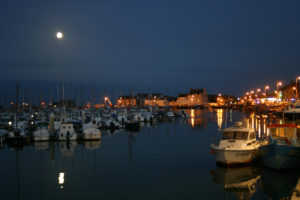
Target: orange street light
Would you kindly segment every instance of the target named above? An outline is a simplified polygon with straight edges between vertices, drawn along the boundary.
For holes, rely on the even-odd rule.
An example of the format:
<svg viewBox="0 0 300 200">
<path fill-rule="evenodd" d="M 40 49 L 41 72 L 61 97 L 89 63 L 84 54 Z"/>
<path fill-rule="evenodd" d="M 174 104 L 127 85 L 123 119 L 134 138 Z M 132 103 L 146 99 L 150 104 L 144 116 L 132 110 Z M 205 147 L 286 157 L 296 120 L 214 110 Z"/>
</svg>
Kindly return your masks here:
<svg viewBox="0 0 300 200">
<path fill-rule="evenodd" d="M 296 87 L 292 87 L 293 90 L 296 91 Z M 295 99 L 296 97 L 296 92 L 295 94 Z"/>
<path fill-rule="evenodd" d="M 267 99 L 267 91 L 269 88 L 268 84 L 266 87 L 265 85 L 265 96 Z"/>
<path fill-rule="evenodd" d="M 278 87 L 282 85 L 282 82 L 277 82 L 276 87 L 277 85 L 277 100 L 279 98 L 279 94 Z"/>
<path fill-rule="evenodd" d="M 296 99 L 298 95 L 298 90 L 297 83 L 299 79 L 300 81 L 300 76 L 296 78 Z"/>
<path fill-rule="evenodd" d="M 262 90 L 259 88 L 255 91 L 257 91 L 256 96 L 259 96 L 259 92 Z"/>
</svg>

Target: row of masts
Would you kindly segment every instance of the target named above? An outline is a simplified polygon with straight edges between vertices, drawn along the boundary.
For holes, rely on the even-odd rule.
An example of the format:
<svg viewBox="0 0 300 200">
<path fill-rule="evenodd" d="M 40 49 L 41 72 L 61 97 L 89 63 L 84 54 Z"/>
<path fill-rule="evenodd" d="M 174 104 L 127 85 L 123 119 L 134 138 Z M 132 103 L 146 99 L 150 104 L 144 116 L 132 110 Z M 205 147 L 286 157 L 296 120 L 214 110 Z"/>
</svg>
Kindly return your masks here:
<svg viewBox="0 0 300 200">
<path fill-rule="evenodd" d="M 132 96 L 134 95 L 134 86 L 132 83 L 128 88 L 123 87 L 106 84 L 96 87 L 97 84 L 95 80 L 92 81 L 92 85 L 88 86 L 82 83 L 76 85 L 70 78 L 70 81 L 63 81 L 45 86 L 45 82 L 37 81 L 36 84 L 18 80 L 19 93 L 18 94 L 18 99 L 16 99 L 15 92 L 11 93 L 16 89 L 13 87 L 11 87 L 11 82 L 2 92 L 0 101 L 0 106 L 9 107 L 18 102 L 19 110 L 26 106 L 40 106 L 43 102 L 47 104 L 56 103 L 63 99 L 67 100 L 73 100 L 76 105 L 85 105 L 89 102 L 90 105 L 94 105 L 103 102 L 105 97 L 109 96 L 111 100 L 117 100 L 117 98 L 125 94 Z M 154 90 L 149 88 L 148 88 L 148 93 Z M 160 91 L 157 87 L 155 90 Z M 168 95 L 168 88 L 167 88 L 166 91 Z M 64 84 L 64 92 L 63 90 L 63 86 Z M 103 85 L 103 89 L 99 89 L 102 87 Z M 111 87 L 111 89 L 107 88 Z"/>
<path fill-rule="evenodd" d="M 69 87 L 66 87 L 65 81 L 62 81 L 61 85 L 57 83 L 56 92 L 56 100 L 54 100 L 54 95 L 53 89 L 46 89 L 46 93 L 44 88 L 43 90 L 39 81 L 37 85 L 38 96 L 37 103 L 33 103 L 33 97 L 32 92 L 34 88 L 30 88 L 30 91 L 26 97 L 25 93 L 25 89 L 22 90 L 22 95 L 20 99 L 20 82 L 18 79 L 17 84 L 16 95 L 10 95 L 7 93 L 2 94 L 2 106 L 9 107 L 13 106 L 17 111 L 21 111 L 24 107 L 40 106 L 44 104 L 48 104 L 61 102 L 63 103 L 68 100 L 71 100 L 75 102 L 75 105 L 79 106 L 86 105 L 87 101 L 92 106 L 96 105 L 97 98 L 99 102 L 104 102 L 104 98 L 109 95 L 103 92 L 100 98 L 95 94 L 99 94 L 96 90 L 96 88 L 94 80 L 92 85 L 91 90 L 85 90 L 82 85 L 81 85 L 74 94 L 74 90 L 72 86 L 72 80 L 70 83 Z M 47 93 L 48 95 L 42 94 Z M 121 92 L 118 94 L 121 95 Z"/>
</svg>

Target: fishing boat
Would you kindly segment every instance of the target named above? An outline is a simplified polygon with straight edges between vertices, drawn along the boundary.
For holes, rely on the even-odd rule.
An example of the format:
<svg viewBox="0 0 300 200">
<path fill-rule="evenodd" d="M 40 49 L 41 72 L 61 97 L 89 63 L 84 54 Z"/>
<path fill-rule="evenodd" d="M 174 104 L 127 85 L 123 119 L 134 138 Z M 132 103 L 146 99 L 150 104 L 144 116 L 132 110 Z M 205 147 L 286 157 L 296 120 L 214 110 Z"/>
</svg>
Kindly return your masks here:
<svg viewBox="0 0 300 200">
<path fill-rule="evenodd" d="M 220 140 L 219 144 L 211 144 L 211 153 L 215 154 L 217 163 L 228 165 L 239 164 L 244 164 L 249 163 L 255 160 L 258 156 L 258 149 L 262 142 L 256 140 L 256 134 L 255 129 L 243 126 L 242 122 L 236 122 L 234 126 L 224 129 L 221 140 Z"/>
<path fill-rule="evenodd" d="M 49 123 L 41 121 L 43 122 L 41 122 L 37 123 L 37 130 L 34 131 L 33 134 L 34 141 L 48 141 L 50 138 L 50 133 L 48 128 L 48 124 Z"/>
<path fill-rule="evenodd" d="M 83 139 L 86 140 L 100 140 L 101 138 L 101 131 L 98 129 L 96 124 L 92 122 L 88 123 L 90 124 L 85 124 L 83 131 Z"/>
<path fill-rule="evenodd" d="M 62 123 L 61 126 L 60 131 L 59 129 L 58 136 L 59 140 L 63 141 L 70 140 L 76 140 L 77 138 L 77 133 L 75 132 L 74 125 L 71 123 Z"/>
<path fill-rule="evenodd" d="M 283 169 L 300 167 L 300 128 L 297 128 L 297 125 L 291 124 L 273 124 L 268 126 L 268 130 L 269 134 L 268 139 L 268 145 L 262 146 L 260 147 L 260 151 L 263 164 L 268 167 L 275 169 Z"/>
</svg>

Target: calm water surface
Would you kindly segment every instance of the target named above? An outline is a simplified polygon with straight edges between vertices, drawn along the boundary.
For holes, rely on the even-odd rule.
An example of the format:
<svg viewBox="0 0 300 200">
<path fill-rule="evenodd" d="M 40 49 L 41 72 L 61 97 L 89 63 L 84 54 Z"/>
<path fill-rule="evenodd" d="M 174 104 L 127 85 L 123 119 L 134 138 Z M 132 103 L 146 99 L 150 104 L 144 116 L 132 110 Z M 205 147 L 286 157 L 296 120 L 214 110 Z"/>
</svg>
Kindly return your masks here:
<svg viewBox="0 0 300 200">
<path fill-rule="evenodd" d="M 0 150 L 0 177 L 1 199 L 98 199 L 272 199 L 289 198 L 292 194 L 293 190 L 297 183 L 300 174 L 299 170 L 293 170 L 278 172 L 266 168 L 259 164 L 248 166 L 229 168 L 216 166 L 215 157 L 209 153 L 212 137 L 219 138 L 221 129 L 232 124 L 243 117 L 242 113 L 228 111 L 226 116 L 224 110 L 188 110 L 192 118 L 187 120 L 177 119 L 170 122 L 158 122 L 156 127 L 145 124 L 144 128 L 139 133 L 131 133 L 123 131 L 113 133 L 103 132 L 102 142 L 70 143 L 61 142 L 53 143 L 37 143 L 17 151 L 6 147 Z M 249 124 L 258 130 L 260 136 L 263 136 L 269 119 L 259 116 L 250 115 Z"/>
</svg>

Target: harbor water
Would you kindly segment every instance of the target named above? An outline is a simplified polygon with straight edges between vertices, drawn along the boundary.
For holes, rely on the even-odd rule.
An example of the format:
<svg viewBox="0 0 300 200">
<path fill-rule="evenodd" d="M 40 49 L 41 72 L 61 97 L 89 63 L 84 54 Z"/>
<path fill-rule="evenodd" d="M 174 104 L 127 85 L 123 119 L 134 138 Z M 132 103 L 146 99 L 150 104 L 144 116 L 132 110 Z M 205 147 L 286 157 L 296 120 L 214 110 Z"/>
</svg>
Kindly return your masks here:
<svg viewBox="0 0 300 200">
<path fill-rule="evenodd" d="M 241 113 L 236 111 L 195 109 L 186 111 L 190 114 L 190 119 L 177 119 L 166 121 L 158 121 L 155 126 L 146 123 L 140 132 L 130 132 L 122 130 L 116 132 L 102 131 L 101 141 L 78 142 L 53 142 L 33 143 L 32 145 L 13 149 L 5 145 L 0 150 L 0 177 L 1 199 L 24 199 L 28 200 L 43 199 L 70 199 L 74 200 L 81 199 L 282 199 L 291 198 L 298 183 L 300 170 L 276 171 L 265 167 L 259 162 L 247 166 L 226 167 L 216 165 L 215 158 L 210 152 L 211 138 L 220 139 L 222 129 L 244 118 L 248 121 L 249 125 L 257 129 L 258 137 L 264 137 L 266 133 L 266 126 L 270 121 L 279 119 L 271 119 L 264 116 L 258 116 Z"/>
</svg>

